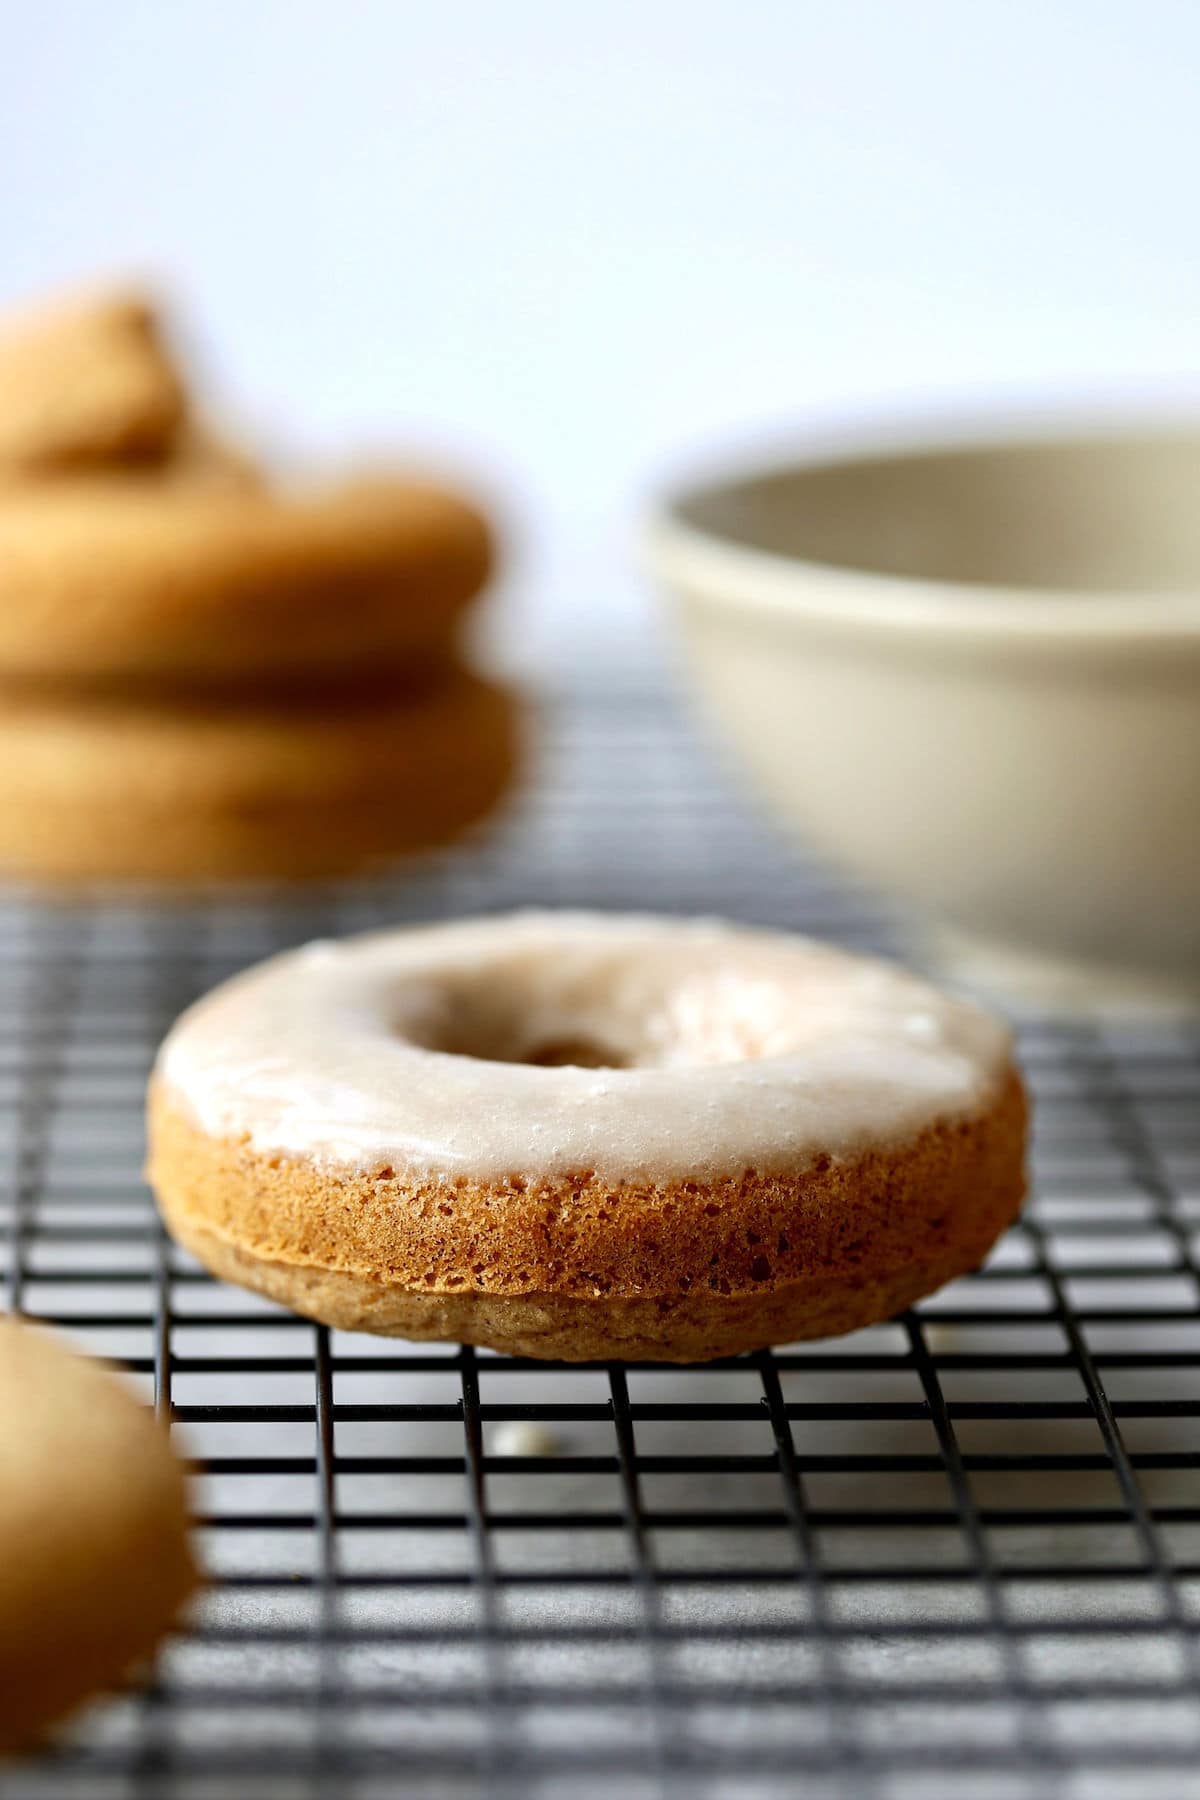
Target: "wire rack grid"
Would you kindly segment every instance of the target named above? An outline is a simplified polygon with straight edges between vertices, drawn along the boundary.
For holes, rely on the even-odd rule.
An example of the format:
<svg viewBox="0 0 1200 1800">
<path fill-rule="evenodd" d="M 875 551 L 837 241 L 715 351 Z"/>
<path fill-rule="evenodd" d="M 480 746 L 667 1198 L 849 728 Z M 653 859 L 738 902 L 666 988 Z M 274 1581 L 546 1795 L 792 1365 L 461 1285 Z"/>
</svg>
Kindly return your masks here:
<svg viewBox="0 0 1200 1800">
<path fill-rule="evenodd" d="M 137 1371 L 198 1461 L 203 1554 L 213 1581 L 189 1629 L 168 1644 L 150 1689 L 120 1695 L 87 1714 L 57 1751 L 7 1773 L 3 1792 L 23 1800 L 52 1796 L 463 1796 L 762 1796 L 1011 1797 L 1200 1795 L 1200 1271 L 1200 1024 L 1027 1016 L 1019 1035 L 1037 1106 L 1034 1198 L 988 1265 L 897 1320 L 853 1336 L 702 1367 L 551 1366 L 462 1349 L 333 1334 L 211 1279 L 162 1237 L 140 1177 L 142 1089 L 155 1046 L 178 1009 L 216 980 L 281 945 L 390 920 L 458 915 L 530 902 L 716 911 L 893 948 L 899 931 L 868 900 L 774 845 L 743 815 L 668 704 L 628 698 L 548 708 L 538 780 L 502 828 L 393 882 L 286 899 L 234 894 L 175 909 L 104 899 L 53 909 L 11 898 L 0 907 L 0 1123 L 9 1169 L 4 1237 L 9 1302 Z"/>
</svg>

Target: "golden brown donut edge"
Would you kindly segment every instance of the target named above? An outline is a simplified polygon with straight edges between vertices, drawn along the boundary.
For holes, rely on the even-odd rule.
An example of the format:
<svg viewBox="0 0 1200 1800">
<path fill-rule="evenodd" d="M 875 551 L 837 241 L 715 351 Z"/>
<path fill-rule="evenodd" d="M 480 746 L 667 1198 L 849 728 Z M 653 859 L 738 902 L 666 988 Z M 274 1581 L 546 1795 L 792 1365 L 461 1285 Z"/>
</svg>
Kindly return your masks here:
<svg viewBox="0 0 1200 1800">
<path fill-rule="evenodd" d="M 390 1169 L 339 1175 L 200 1131 L 161 1083 L 151 1089 L 149 1177 L 168 1228 L 209 1270 L 336 1328 L 427 1340 L 461 1341 L 527 1357 L 579 1361 L 609 1358 L 692 1363 L 810 1338 L 837 1335 L 888 1319 L 953 1278 L 975 1269 L 1019 1211 L 1025 1191 L 1026 1098 L 1015 1067 L 992 1103 L 966 1120 L 933 1123 L 911 1141 L 840 1163 L 821 1156 L 803 1170 L 701 1182 L 607 1184 L 587 1170 L 572 1178 L 498 1182 L 405 1180 Z"/>
</svg>

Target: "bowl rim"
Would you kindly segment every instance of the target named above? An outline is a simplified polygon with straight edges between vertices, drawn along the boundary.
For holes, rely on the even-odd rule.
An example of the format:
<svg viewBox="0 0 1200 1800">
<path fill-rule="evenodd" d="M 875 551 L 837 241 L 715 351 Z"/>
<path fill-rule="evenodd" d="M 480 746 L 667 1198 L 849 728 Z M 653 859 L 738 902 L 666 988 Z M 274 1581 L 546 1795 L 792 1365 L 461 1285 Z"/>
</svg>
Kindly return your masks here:
<svg viewBox="0 0 1200 1800">
<path fill-rule="evenodd" d="M 754 460 L 745 458 L 675 484 L 651 499 L 638 530 L 639 557 L 651 576 L 687 599 L 783 622 L 796 620 L 842 632 L 869 632 L 899 639 L 925 632 L 963 645 L 1028 641 L 1048 647 L 1196 647 L 1200 642 L 1200 589 L 1167 591 L 1071 589 L 918 576 L 817 560 L 744 543 L 693 522 L 684 514 L 700 501 L 765 480 L 881 461 L 918 461 L 945 455 L 1180 441 L 1200 444 L 1200 421 L 1099 420 L 1058 422 L 1046 429 L 954 429 L 902 435 L 883 429 Z"/>
</svg>

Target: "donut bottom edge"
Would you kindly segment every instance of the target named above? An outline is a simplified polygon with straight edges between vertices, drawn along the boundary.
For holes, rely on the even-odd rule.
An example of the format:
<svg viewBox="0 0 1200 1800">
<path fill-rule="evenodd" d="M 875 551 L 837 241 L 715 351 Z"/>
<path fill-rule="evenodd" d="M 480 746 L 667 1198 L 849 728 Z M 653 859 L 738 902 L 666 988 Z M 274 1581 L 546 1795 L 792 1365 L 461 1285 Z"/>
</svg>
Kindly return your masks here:
<svg viewBox="0 0 1200 1800">
<path fill-rule="evenodd" d="M 953 1255 L 861 1283 L 853 1290 L 821 1290 L 820 1283 L 793 1283 L 763 1294 L 739 1294 L 713 1303 L 648 1297 L 589 1301 L 566 1295 L 431 1294 L 390 1286 L 342 1271 L 288 1265 L 257 1256 L 166 1210 L 171 1234 L 215 1275 L 284 1304 L 299 1314 L 335 1329 L 411 1340 L 468 1344 L 521 1358 L 566 1362 L 623 1360 L 686 1364 L 707 1362 L 810 1339 L 842 1336 L 894 1317 L 923 1297 L 977 1266 L 980 1257 Z"/>
<path fill-rule="evenodd" d="M 988 1111 L 952 1129 L 934 1128 L 887 1158 L 875 1152 L 862 1159 L 862 1205 L 849 1208 L 848 1228 L 859 1234 L 840 1258 L 823 1236 L 821 1248 L 766 1281 L 738 1279 L 723 1293 L 704 1280 L 711 1257 L 697 1249 L 676 1251 L 682 1276 L 654 1291 L 564 1292 L 545 1284 L 518 1293 L 441 1282 L 433 1290 L 382 1265 L 333 1266 L 326 1236 L 324 1261 L 281 1248 L 289 1224 L 277 1213 L 270 1244 L 262 1234 L 273 1187 L 288 1166 L 205 1135 L 186 1123 L 163 1096 L 152 1102 L 151 1178 L 165 1222 L 176 1240 L 218 1277 L 251 1289 L 331 1328 L 424 1341 L 460 1342 L 526 1358 L 572 1362 L 609 1360 L 703 1362 L 808 1339 L 839 1336 L 888 1320 L 948 1282 L 977 1268 L 1019 1211 L 1024 1195 L 1025 1096 L 1017 1072 Z M 795 1177 L 795 1218 L 803 1239 L 805 1214 L 816 1216 L 819 1236 L 832 1199 L 853 1191 L 857 1164 Z M 510 1255 L 514 1270 L 530 1259 L 517 1226 Z M 293 1195 L 292 1226 L 304 1232 L 305 1204 Z M 344 1193 L 334 1211 L 352 1212 Z M 893 1201 L 898 1218 L 882 1222 Z"/>
</svg>

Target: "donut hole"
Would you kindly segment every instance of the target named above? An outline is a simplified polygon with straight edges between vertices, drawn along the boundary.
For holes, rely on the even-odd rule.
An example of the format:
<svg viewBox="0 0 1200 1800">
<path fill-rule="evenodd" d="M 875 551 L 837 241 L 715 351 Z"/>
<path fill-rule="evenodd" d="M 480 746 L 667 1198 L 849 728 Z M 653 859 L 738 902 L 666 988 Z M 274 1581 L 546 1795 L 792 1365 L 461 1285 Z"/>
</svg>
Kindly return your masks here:
<svg viewBox="0 0 1200 1800">
<path fill-rule="evenodd" d="M 554 1038 L 533 1047 L 523 1055 L 514 1059 L 531 1066 L 550 1067 L 569 1066 L 596 1069 L 614 1069 L 630 1067 L 628 1059 L 612 1049 L 582 1036 Z"/>
<path fill-rule="evenodd" d="M 636 965 L 612 959 L 599 968 L 557 970 L 544 962 L 535 969 L 527 963 L 474 970 L 469 978 L 447 972 L 418 988 L 409 988 L 393 1020 L 394 1029 L 410 1042 L 444 1055 L 533 1068 L 573 1068 L 615 1071 L 696 1067 L 753 1061 L 778 1053 L 795 1035 L 798 997 L 781 984 L 722 968 L 699 971 L 639 960 Z"/>
<path fill-rule="evenodd" d="M 517 1021 L 510 1021 L 507 1028 L 494 1021 L 487 1022 L 492 1028 L 481 1031 L 479 1018 L 455 1021 L 461 1029 L 439 1033 L 437 1040 L 426 1045 L 445 1054 L 492 1062 L 549 1068 L 572 1067 L 602 1070 L 628 1068 L 632 1063 L 628 1055 L 590 1034 L 569 1030 L 534 1036 L 520 1029 Z"/>
</svg>

